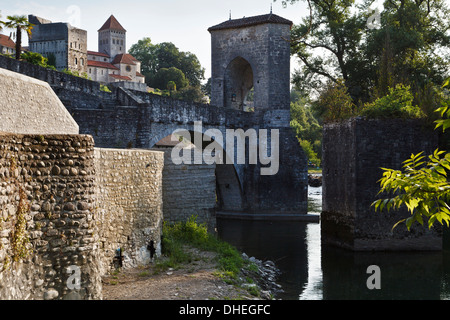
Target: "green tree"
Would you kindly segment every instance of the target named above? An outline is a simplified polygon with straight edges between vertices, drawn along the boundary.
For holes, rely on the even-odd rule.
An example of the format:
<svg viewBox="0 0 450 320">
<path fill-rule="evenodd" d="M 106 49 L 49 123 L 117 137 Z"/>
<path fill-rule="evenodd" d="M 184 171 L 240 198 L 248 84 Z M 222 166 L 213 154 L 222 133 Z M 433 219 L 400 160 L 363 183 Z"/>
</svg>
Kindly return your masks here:
<svg viewBox="0 0 450 320">
<path fill-rule="evenodd" d="M 315 113 L 325 122 L 339 121 L 354 116 L 357 112 L 357 107 L 354 103 L 352 98 L 349 93 L 342 79 L 338 79 L 336 82 L 328 81 L 326 87 L 322 90 L 320 95 L 317 100 L 315 100 L 312 107 Z"/>
<path fill-rule="evenodd" d="M 417 105 L 413 105 L 414 98 L 410 90 L 410 86 L 398 85 L 394 88 L 388 88 L 389 92 L 388 94 L 378 99 L 371 103 L 367 103 L 360 112 L 360 114 L 370 118 L 425 118 L 425 114 Z"/>
<path fill-rule="evenodd" d="M 291 32 L 291 51 L 301 62 L 302 68 L 294 73 L 293 81 L 301 91 L 319 90 L 328 81 L 336 84 L 342 78 L 356 102 L 362 94 L 363 88 L 369 87 L 367 78 L 370 73 L 366 68 L 362 71 L 365 63 L 364 52 L 360 50 L 365 22 L 365 16 L 355 9 L 354 1 L 350 0 L 308 0 L 311 10 L 310 15 L 299 24 L 294 26 Z M 289 1 L 292 3 L 297 1 Z"/>
<path fill-rule="evenodd" d="M 166 90 L 167 82 L 171 80 L 177 82 L 176 79 L 170 79 L 166 82 L 161 82 L 162 75 L 157 75 L 161 69 L 165 69 L 175 68 L 181 71 L 190 85 L 196 87 L 201 85 L 201 82 L 204 78 L 204 68 L 202 68 L 198 59 L 195 55 L 189 52 L 181 52 L 173 43 L 165 42 L 158 44 L 152 44 L 151 39 L 147 37 L 140 40 L 130 48 L 129 52 L 141 62 L 141 71 L 146 77 L 146 81 L 149 86 L 163 90 Z M 178 82 L 176 88 L 180 89 L 188 84 L 180 86 Z M 178 77 L 178 72 L 172 74 Z M 166 69 L 163 74 L 167 75 Z"/>
<path fill-rule="evenodd" d="M 36 65 L 38 65 L 44 67 L 48 67 L 48 59 L 44 57 L 40 54 L 35 52 L 25 52 L 21 54 L 21 58 L 29 63 Z"/>
<path fill-rule="evenodd" d="M 199 86 L 195 86 L 195 87 L 189 85 L 179 90 L 174 94 L 174 98 L 179 99 L 190 102 L 201 103 L 203 102 L 204 94 Z"/>
<path fill-rule="evenodd" d="M 448 174 L 450 171 L 450 153 L 436 149 L 435 152 L 427 157 L 422 152 L 418 154 L 412 154 L 411 157 L 403 162 L 402 170 L 396 170 L 383 168 L 383 175 L 380 181 L 380 193 L 383 197 L 373 202 L 372 206 L 377 210 L 388 209 L 386 210 L 397 209 L 405 205 L 412 216 L 399 222 L 394 227 L 400 223 L 404 222 L 409 230 L 413 223 L 417 222 L 423 225 L 425 221 L 430 229 L 437 221 L 442 224 L 449 226 L 450 220 L 450 184 L 448 180 Z M 437 110 L 444 119 L 436 120 L 436 129 L 441 127 L 444 131 L 450 127 L 450 99 L 446 99 L 441 107 Z M 450 78 L 444 83 L 443 88 L 448 88 L 450 85 Z"/>
<path fill-rule="evenodd" d="M 448 52 L 450 40 L 449 31 L 450 25 L 449 20 L 450 14 L 444 0 L 389 0 L 384 2 L 385 7 L 380 16 L 380 27 L 372 29 L 366 25 L 372 12 L 369 8 L 373 0 L 356 1 L 352 0 L 308 0 L 312 13 L 299 24 L 293 27 L 291 34 L 291 42 L 292 54 L 298 57 L 301 62 L 302 68 L 294 74 L 293 80 L 297 87 L 305 92 L 315 89 L 320 93 L 326 82 L 336 83 L 342 78 L 354 103 L 358 106 L 385 95 L 388 88 L 400 83 L 410 86 L 416 100 L 427 84 L 440 84 L 448 75 L 448 67 L 449 55 L 441 52 Z M 300 0 L 282 1 L 284 4 L 296 2 Z"/>
<path fill-rule="evenodd" d="M 26 31 L 29 37 L 31 37 L 31 32 L 34 25 L 30 23 L 29 22 L 26 16 L 20 16 L 14 15 L 16 16 L 7 16 L 8 21 L 4 22 L 4 26 L 8 28 L 16 29 L 16 49 L 15 47 L 16 53 L 16 59 L 20 59 L 20 57 L 22 49 L 22 31 Z"/>
<path fill-rule="evenodd" d="M 189 82 L 182 71 L 175 67 L 171 67 L 169 68 L 163 68 L 159 69 L 155 75 L 152 83 L 153 83 L 156 88 L 167 89 L 168 83 L 170 82 L 174 82 L 178 90 L 179 90 L 187 86 Z"/>
<path fill-rule="evenodd" d="M 137 42 L 137 43 L 132 45 L 128 52 L 141 62 L 141 73 L 145 76 L 147 81 L 153 77 L 156 73 L 158 69 L 158 61 L 156 53 L 156 45 L 152 44 L 151 39 L 152 38 L 146 37 Z"/>
<path fill-rule="evenodd" d="M 290 125 L 293 129 L 300 144 L 307 155 L 308 159 L 316 165 L 320 166 L 322 154 L 322 128 L 312 113 L 307 98 L 299 96 L 294 92 L 291 92 L 291 98 L 295 98 L 291 103 L 291 120 Z"/>
<path fill-rule="evenodd" d="M 201 86 L 201 87 L 203 94 L 209 97 L 211 96 L 211 78 L 208 78 L 207 82 Z"/>
</svg>

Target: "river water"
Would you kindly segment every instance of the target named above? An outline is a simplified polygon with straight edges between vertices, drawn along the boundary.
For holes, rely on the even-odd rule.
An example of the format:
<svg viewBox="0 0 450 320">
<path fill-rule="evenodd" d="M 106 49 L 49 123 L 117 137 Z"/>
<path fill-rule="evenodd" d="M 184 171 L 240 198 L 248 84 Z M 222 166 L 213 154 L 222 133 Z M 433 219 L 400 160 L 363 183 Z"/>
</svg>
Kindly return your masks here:
<svg viewBox="0 0 450 320">
<path fill-rule="evenodd" d="M 322 247 L 320 236 L 320 223 L 273 221 L 252 221 L 228 219 L 218 219 L 217 226 L 219 237 L 235 246 L 241 251 L 258 259 L 274 261 L 282 273 L 278 280 L 284 291 L 276 297 L 285 300 L 335 300 L 339 299 L 364 300 L 380 299 L 423 300 L 437 300 L 450 299 L 450 251 L 434 252 L 353 252 L 333 247 Z M 315 188 L 309 187 L 309 201 L 314 201 L 317 212 L 310 212 L 319 214 L 321 207 L 321 187 Z M 367 268 L 374 265 L 380 267 L 376 273 Z M 374 283 L 379 284 L 379 289 L 375 288 L 369 289 Z"/>
</svg>

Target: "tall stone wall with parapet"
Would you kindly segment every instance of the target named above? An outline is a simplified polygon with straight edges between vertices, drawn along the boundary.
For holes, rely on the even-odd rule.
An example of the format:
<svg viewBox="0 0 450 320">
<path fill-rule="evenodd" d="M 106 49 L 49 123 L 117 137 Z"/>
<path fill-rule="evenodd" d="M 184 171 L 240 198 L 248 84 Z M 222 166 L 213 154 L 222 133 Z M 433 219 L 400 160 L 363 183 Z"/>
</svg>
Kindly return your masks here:
<svg viewBox="0 0 450 320">
<path fill-rule="evenodd" d="M 377 199 L 380 188 L 379 181 L 383 172 L 381 168 L 401 169 L 403 161 L 407 160 L 411 154 L 423 151 L 429 155 L 438 147 L 438 138 L 432 127 L 426 127 L 422 121 L 394 119 L 371 120 L 362 118 L 354 118 L 340 123 L 325 124 L 323 135 L 323 199 L 321 220 L 322 240 L 326 244 L 336 245 L 357 251 L 370 250 L 442 250 L 442 235 L 439 227 L 429 230 L 427 226 L 414 225 L 409 232 L 403 223 L 392 230 L 393 225 L 411 214 L 406 210 L 375 212 L 371 204 Z"/>
<path fill-rule="evenodd" d="M 101 276 L 113 266 L 114 252 L 118 246 L 124 249 L 124 267 L 147 262 L 149 254 L 147 247 L 150 240 L 154 240 L 154 247 L 159 255 L 162 214 L 162 183 L 163 153 L 154 151 L 94 149 L 94 139 L 88 135 L 25 135 L 0 132 L 0 299 L 101 299 Z M 75 281 L 77 273 L 80 277 L 79 288 Z"/>
</svg>

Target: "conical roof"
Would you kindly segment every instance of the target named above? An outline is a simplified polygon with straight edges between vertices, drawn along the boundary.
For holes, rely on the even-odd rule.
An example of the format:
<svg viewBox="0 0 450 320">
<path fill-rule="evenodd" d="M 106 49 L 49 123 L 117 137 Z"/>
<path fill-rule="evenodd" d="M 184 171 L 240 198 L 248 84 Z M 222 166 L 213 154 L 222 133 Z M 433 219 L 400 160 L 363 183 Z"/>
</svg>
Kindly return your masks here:
<svg viewBox="0 0 450 320">
<path fill-rule="evenodd" d="M 108 19 L 98 31 L 113 29 L 114 30 L 126 32 L 126 31 L 112 14 Z"/>
</svg>

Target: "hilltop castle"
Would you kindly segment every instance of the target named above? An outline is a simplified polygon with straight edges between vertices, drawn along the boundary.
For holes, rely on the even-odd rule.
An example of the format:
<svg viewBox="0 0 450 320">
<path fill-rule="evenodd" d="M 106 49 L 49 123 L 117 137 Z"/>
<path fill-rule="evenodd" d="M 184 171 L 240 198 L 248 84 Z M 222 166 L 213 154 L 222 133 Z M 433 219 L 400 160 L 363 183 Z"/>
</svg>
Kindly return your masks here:
<svg viewBox="0 0 450 320">
<path fill-rule="evenodd" d="M 37 52 L 48 58 L 50 63 L 54 63 L 55 67 L 59 70 L 67 69 L 81 73 L 86 73 L 92 80 L 97 81 L 103 84 L 118 83 L 131 85 L 129 83 L 140 84 L 133 87 L 145 88 L 145 78 L 141 73 L 141 62 L 126 52 L 126 31 L 112 14 L 98 31 L 98 51 L 91 51 L 87 50 L 87 31 L 72 26 L 68 23 L 64 23 L 60 22 L 56 23 L 33 15 L 29 15 L 29 21 L 35 25 L 32 31 L 32 36 L 29 42 L 29 51 Z"/>
</svg>

